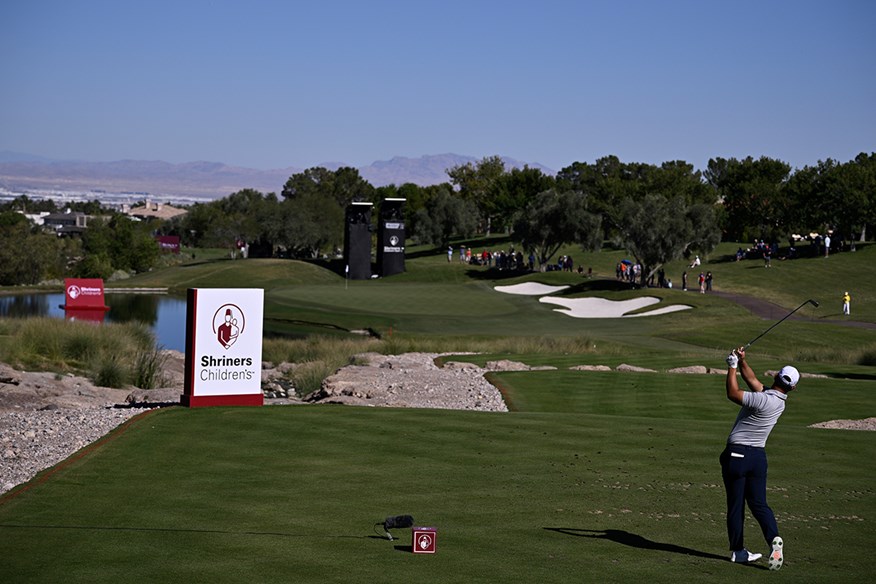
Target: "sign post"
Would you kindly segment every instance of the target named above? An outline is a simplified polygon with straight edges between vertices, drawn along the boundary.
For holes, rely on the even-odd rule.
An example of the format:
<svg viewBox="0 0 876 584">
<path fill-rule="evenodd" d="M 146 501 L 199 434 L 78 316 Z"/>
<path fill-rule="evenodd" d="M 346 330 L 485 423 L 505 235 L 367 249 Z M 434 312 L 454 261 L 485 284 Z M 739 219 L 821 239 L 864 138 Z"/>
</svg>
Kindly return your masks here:
<svg viewBox="0 0 876 584">
<path fill-rule="evenodd" d="M 180 403 L 189 407 L 242 405 L 263 406 L 261 378 L 264 291 L 260 289 L 188 289 L 187 298 L 186 346 L 184 391 Z"/>
</svg>

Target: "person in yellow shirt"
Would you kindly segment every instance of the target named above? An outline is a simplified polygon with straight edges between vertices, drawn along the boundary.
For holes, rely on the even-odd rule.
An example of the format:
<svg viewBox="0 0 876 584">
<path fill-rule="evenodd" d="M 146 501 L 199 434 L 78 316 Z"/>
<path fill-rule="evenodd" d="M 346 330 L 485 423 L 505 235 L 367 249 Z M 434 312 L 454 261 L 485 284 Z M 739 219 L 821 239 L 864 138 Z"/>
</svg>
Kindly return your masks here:
<svg viewBox="0 0 876 584">
<path fill-rule="evenodd" d="M 843 296 L 843 314 L 849 317 L 850 313 L 850 302 L 851 298 L 848 291 L 846 291 Z"/>
</svg>

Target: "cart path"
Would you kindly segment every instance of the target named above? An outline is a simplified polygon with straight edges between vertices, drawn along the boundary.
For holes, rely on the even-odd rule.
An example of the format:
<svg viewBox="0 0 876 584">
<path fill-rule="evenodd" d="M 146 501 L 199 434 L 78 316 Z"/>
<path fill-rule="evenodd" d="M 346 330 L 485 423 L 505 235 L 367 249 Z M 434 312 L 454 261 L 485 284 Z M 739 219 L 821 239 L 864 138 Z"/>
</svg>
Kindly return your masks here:
<svg viewBox="0 0 876 584">
<path fill-rule="evenodd" d="M 758 317 L 770 320 L 778 320 L 787 315 L 790 309 L 756 297 L 721 291 L 713 291 L 709 293 L 733 301 L 745 308 Z M 876 330 L 876 323 L 848 320 L 831 320 L 814 318 L 796 313 L 789 317 L 789 320 L 795 320 L 855 327 Z"/>
</svg>

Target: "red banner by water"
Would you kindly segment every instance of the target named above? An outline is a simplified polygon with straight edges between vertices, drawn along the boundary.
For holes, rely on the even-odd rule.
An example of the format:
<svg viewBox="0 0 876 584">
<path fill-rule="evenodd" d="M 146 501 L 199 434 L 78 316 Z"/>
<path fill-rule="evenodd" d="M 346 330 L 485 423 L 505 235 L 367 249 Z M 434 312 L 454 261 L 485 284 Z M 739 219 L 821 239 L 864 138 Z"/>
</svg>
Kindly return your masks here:
<svg viewBox="0 0 876 584">
<path fill-rule="evenodd" d="M 105 313 L 110 308 L 105 305 L 104 292 L 104 283 L 102 279 L 69 278 L 65 280 L 65 303 L 63 307 L 67 318 L 75 320 L 102 321 Z"/>
</svg>

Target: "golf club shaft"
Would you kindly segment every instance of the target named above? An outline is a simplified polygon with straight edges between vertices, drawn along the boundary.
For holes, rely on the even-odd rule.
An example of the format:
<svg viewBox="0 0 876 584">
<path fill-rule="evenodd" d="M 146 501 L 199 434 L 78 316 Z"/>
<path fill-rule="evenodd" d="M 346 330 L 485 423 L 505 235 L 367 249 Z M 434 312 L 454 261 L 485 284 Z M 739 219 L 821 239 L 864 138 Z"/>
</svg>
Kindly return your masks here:
<svg viewBox="0 0 876 584">
<path fill-rule="evenodd" d="M 815 301 L 810 299 L 803 303 L 799 306 L 793 310 L 784 317 L 770 327 L 764 331 L 759 335 L 747 343 L 744 348 L 746 349 L 750 346 L 756 341 L 765 335 L 788 318 L 807 304 L 812 304 L 816 307 L 818 307 L 818 303 Z"/>
</svg>

